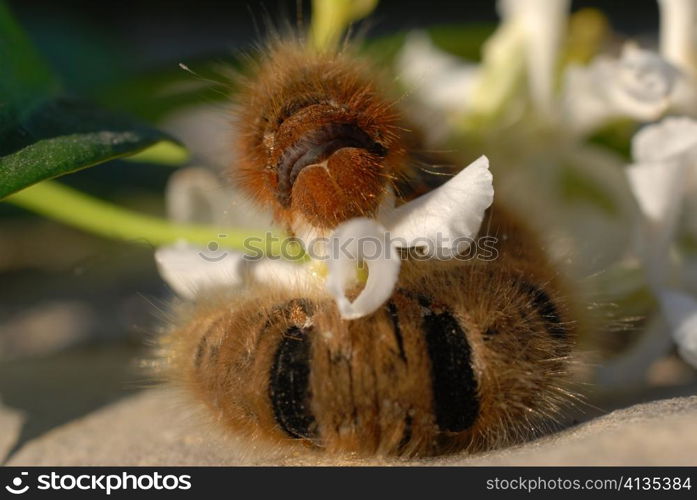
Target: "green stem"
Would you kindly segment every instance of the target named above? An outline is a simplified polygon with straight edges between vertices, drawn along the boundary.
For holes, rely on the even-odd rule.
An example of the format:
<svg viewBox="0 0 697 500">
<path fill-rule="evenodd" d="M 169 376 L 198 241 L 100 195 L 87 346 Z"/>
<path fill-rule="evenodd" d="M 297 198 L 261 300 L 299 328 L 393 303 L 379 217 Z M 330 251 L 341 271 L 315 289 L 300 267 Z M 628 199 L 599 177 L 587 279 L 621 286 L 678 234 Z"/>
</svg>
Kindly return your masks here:
<svg viewBox="0 0 697 500">
<path fill-rule="evenodd" d="M 219 246 L 249 253 L 258 249 L 266 255 L 280 255 L 283 238 L 276 237 L 270 238 L 267 233 L 220 227 L 173 223 L 168 220 L 142 214 L 110 204 L 53 181 L 44 181 L 7 197 L 5 201 L 88 232 L 114 239 L 118 239 L 136 243 L 145 243 L 155 246 L 170 244 L 182 239 L 193 244 L 205 246 L 215 243 Z M 291 250 L 292 255 L 286 257 L 303 254 L 296 244 Z"/>
</svg>

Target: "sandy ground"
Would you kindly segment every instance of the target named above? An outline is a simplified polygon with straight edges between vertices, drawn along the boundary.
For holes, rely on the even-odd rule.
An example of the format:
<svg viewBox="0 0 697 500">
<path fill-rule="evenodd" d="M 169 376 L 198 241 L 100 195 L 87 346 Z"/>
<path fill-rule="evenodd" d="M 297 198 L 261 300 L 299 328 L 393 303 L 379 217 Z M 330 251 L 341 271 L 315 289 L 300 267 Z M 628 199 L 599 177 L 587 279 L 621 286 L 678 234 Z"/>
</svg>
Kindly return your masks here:
<svg viewBox="0 0 697 500">
<path fill-rule="evenodd" d="M 213 426 L 203 424 L 203 419 L 178 402 L 179 398 L 166 389 L 149 389 L 128 397 L 54 429 L 25 443 L 6 459 L 6 465 L 146 465 L 150 466 L 181 465 L 440 465 L 697 465 L 697 396 L 672 398 L 634 406 L 613 412 L 540 439 L 515 447 L 474 456 L 456 455 L 424 460 L 408 461 L 335 457 L 302 449 L 292 450 L 275 450 L 256 443 L 223 435 Z M 0 433 L 0 456 L 7 454 L 22 426 L 22 413 L 4 407 L 0 412 L 0 425 L 5 432 Z"/>
</svg>

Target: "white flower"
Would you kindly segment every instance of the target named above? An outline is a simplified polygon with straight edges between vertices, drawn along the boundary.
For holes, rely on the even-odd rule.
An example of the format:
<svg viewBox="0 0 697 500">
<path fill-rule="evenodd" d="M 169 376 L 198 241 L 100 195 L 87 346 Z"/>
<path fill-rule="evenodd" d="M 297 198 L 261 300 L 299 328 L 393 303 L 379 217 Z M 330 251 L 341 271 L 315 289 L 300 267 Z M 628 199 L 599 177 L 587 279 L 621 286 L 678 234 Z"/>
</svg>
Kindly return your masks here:
<svg viewBox="0 0 697 500">
<path fill-rule="evenodd" d="M 437 48 L 426 33 L 418 31 L 409 33 L 397 58 L 397 70 L 405 84 L 411 88 L 418 100 L 430 109 L 454 115 L 460 115 L 467 111 L 471 104 L 473 87 L 478 76 L 478 64 L 470 63 Z"/>
<path fill-rule="evenodd" d="M 660 52 L 662 56 L 673 64 L 681 71 L 682 77 L 678 81 L 672 97 L 673 109 L 682 113 L 692 115 L 697 115 L 697 2 L 693 0 L 659 0 L 661 26 L 660 27 Z"/>
<path fill-rule="evenodd" d="M 493 186 L 487 158 L 482 156 L 442 186 L 422 196 L 395 208 L 389 208 L 379 213 L 377 221 L 361 218 L 348 221 L 338 226 L 331 238 L 337 242 L 329 248 L 347 248 L 347 254 L 329 255 L 327 288 L 337 302 L 342 318 L 353 319 L 375 312 L 389 297 L 397 280 L 400 264 L 397 248 L 420 248 L 423 254 L 433 257 L 442 256 L 450 259 L 458 252 L 464 251 L 477 235 L 486 210 L 493 201 Z M 345 289 L 355 282 L 356 262 L 365 262 L 368 266 L 368 280 L 363 290 L 351 304 L 346 297 Z M 369 249 L 365 249 L 365 244 L 370 244 Z M 365 257 L 371 252 L 372 258 Z"/>
<path fill-rule="evenodd" d="M 676 68 L 654 52 L 642 49 L 631 43 L 626 43 L 619 59 L 603 55 L 598 56 L 587 66 L 572 65 L 566 70 L 562 104 L 562 116 L 566 126 L 576 134 L 584 134 L 589 132 L 613 118 L 626 117 L 641 121 L 649 121 L 657 119 L 668 109 L 679 73 Z"/>
<path fill-rule="evenodd" d="M 230 200 L 229 190 L 223 189 L 218 179 L 209 169 L 193 167 L 178 170 L 172 174 L 167 184 L 165 196 L 167 214 L 170 219 L 180 223 L 213 223 L 221 226 L 227 222 L 226 217 Z"/>
<path fill-rule="evenodd" d="M 155 253 L 155 260 L 160 274 L 178 296 L 192 299 L 205 290 L 213 288 L 239 289 L 249 278 L 267 281 L 295 276 L 291 271 L 296 271 L 298 266 L 292 266 L 288 263 L 268 260 L 254 262 L 245 260 L 242 253 L 219 248 L 218 242 L 211 242 L 208 247 L 203 247 L 181 240 L 173 244 L 158 248 Z M 190 224 L 209 224 L 221 227 L 254 229 L 258 232 L 271 229 L 269 222 L 272 215 L 261 211 L 243 198 L 239 192 L 223 184 L 212 170 L 201 167 L 190 167 L 175 171 L 169 178 L 166 190 L 167 217 L 179 223 Z M 226 235 L 219 235 L 223 242 Z"/>
<path fill-rule="evenodd" d="M 529 90 L 533 101 L 542 114 L 552 115 L 554 106 L 554 85 L 555 71 L 559 52 L 565 31 L 570 4 L 570 0 L 499 0 L 498 5 L 504 26 L 510 23 L 520 34 L 520 41 L 523 47 L 523 56 L 526 62 Z"/>
<path fill-rule="evenodd" d="M 658 295 L 658 297 L 667 320 L 671 328 L 673 338 L 678 346 L 679 352 L 683 359 L 695 367 L 697 367 L 697 301 L 694 297 L 676 290 L 666 289 L 662 289 Z"/>
<path fill-rule="evenodd" d="M 555 104 L 554 93 L 554 84 L 557 60 L 562 42 L 570 4 L 569 0 L 502 0 L 498 3 L 502 21 L 496 31 L 485 43 L 482 49 L 482 63 L 477 64 L 461 60 L 436 48 L 424 33 L 414 33 L 408 37 L 397 59 L 397 68 L 404 82 L 413 89 L 418 100 L 430 111 L 436 110 L 445 115 L 450 123 L 464 116 L 492 117 L 505 110 L 509 112 L 516 109 L 511 104 L 512 99 L 519 96 L 526 89 L 525 78 L 530 99 L 541 115 L 552 116 Z M 428 134 L 434 126 L 438 128 L 438 123 L 429 124 Z M 432 133 L 436 138 L 445 134 Z"/>
<path fill-rule="evenodd" d="M 416 199 L 396 207 L 385 205 L 376 220 L 361 218 L 348 221 L 338 226 L 329 240 L 337 243 L 329 246 L 325 289 L 336 301 L 343 319 L 353 319 L 370 314 L 379 308 L 391 294 L 397 280 L 400 266 L 398 247 L 408 248 L 419 247 L 426 254 L 451 259 L 456 251 L 463 251 L 478 233 L 485 211 L 493 202 L 493 186 L 487 158 L 481 157 L 440 187 Z M 298 264 L 271 259 L 249 260 L 242 253 L 218 249 L 214 255 L 205 249 L 182 242 L 157 249 L 155 257 L 161 276 L 181 296 L 192 300 L 209 289 L 244 291 L 245 287 L 265 282 L 289 288 L 306 287 L 321 287 L 321 273 L 317 272 L 317 262 Z M 181 174 L 172 179 L 183 186 L 169 186 L 168 192 L 177 196 L 180 203 L 194 213 L 200 213 L 199 206 L 215 206 L 215 195 L 209 204 L 185 197 L 197 198 L 217 191 L 199 176 Z M 368 265 L 368 277 L 364 287 L 351 303 L 346 296 L 346 288 L 356 284 L 356 266 L 359 262 Z M 172 210 L 185 220 L 190 220 L 181 207 L 175 208 L 169 205 Z M 365 243 L 373 243 L 373 248 L 366 248 Z M 333 248 L 341 249 L 335 254 L 331 252 Z"/>
<path fill-rule="evenodd" d="M 187 167 L 175 171 L 170 177 L 166 187 L 165 196 L 167 217 L 179 223 L 211 224 L 222 227 L 253 228 L 264 231 L 272 229 L 272 213 L 260 209 L 247 200 L 239 191 L 223 183 L 213 170 L 203 167 Z"/>
<path fill-rule="evenodd" d="M 224 255 L 222 259 L 208 259 L 205 249 L 189 244 L 184 241 L 180 241 L 174 244 L 158 248 L 155 253 L 155 260 L 161 277 L 172 289 L 179 296 L 190 299 L 194 298 L 203 290 L 220 287 L 230 287 L 235 288 L 242 285 L 244 273 L 242 269 L 244 262 L 242 254 L 234 253 Z"/>
<path fill-rule="evenodd" d="M 643 50 L 633 44 L 629 43 L 624 45 L 621 57 L 614 67 L 607 67 L 600 70 L 595 76 L 595 82 L 599 91 L 604 89 L 607 101 L 613 104 L 617 111 L 621 114 L 645 121 L 657 118 L 666 109 L 678 72 L 672 65 L 650 50 Z"/>
<path fill-rule="evenodd" d="M 386 229 L 373 219 L 363 218 L 356 218 L 339 225 L 332 236 L 338 243 L 336 248 L 346 249 L 327 261 L 329 273 L 326 282 L 327 291 L 335 298 L 341 317 L 345 319 L 356 319 L 372 313 L 390 297 L 398 278 L 400 266 L 399 256 L 395 247 L 385 243 Z M 346 287 L 356 281 L 356 262 L 366 262 L 368 269 L 368 278 L 362 291 L 354 301 L 350 302 L 345 294 Z M 372 243 L 368 249 L 366 243 Z"/>
<path fill-rule="evenodd" d="M 645 261 L 650 264 L 649 269 L 650 276 L 655 284 L 661 283 L 666 271 L 670 247 L 673 240 L 678 219 L 687 187 L 691 187 L 697 174 L 697 121 L 689 118 L 667 118 L 659 123 L 647 126 L 635 135 L 632 145 L 632 152 L 635 163 L 626 168 L 629 182 L 645 221 L 643 229 L 646 244 L 642 251 Z"/>
<path fill-rule="evenodd" d="M 425 241 L 432 243 L 423 247 L 423 251 L 431 257 L 439 255 L 449 258 L 464 249 L 457 244 L 476 236 L 484 216 L 484 212 L 492 204 L 494 193 L 488 159 L 483 155 L 443 185 L 415 199 L 396 208 L 383 210 L 379 215 L 380 222 L 387 228 L 394 239 L 401 239 L 405 248 L 420 246 Z"/>
<path fill-rule="evenodd" d="M 454 126 L 470 111 L 474 104 L 473 93 L 479 77 L 479 64 L 467 62 L 436 47 L 425 32 L 416 31 L 408 34 L 404 44 L 396 59 L 396 70 L 403 84 L 408 88 L 413 99 L 413 105 L 405 106 L 404 110 L 410 120 L 421 124 L 426 141 L 430 144 L 439 144 L 450 135 Z"/>
<path fill-rule="evenodd" d="M 257 283 L 272 283 L 289 289 L 312 286 L 317 279 L 317 272 L 312 266 L 264 258 L 257 260 L 248 260 L 242 252 L 220 249 L 214 251 L 182 241 L 161 247 L 155 251 L 155 260 L 161 277 L 177 295 L 185 299 L 194 300 L 203 293 L 214 289 L 226 294 L 239 293 L 247 286 Z"/>
<path fill-rule="evenodd" d="M 685 73 L 693 77 L 697 77 L 697 2 L 693 0 L 658 0 L 660 11 L 660 52 L 664 58 L 674 64 Z"/>
<path fill-rule="evenodd" d="M 697 367 L 697 301 L 679 289 L 681 280 L 687 273 L 681 272 L 670 259 L 678 221 L 685 196 L 689 192 L 694 195 L 697 172 L 697 121 L 689 118 L 666 118 L 659 123 L 647 126 L 634 137 L 632 148 L 635 163 L 628 167 L 627 172 L 629 182 L 643 216 L 640 255 L 644 263 L 649 284 L 660 302 L 664 316 L 670 326 L 683 358 Z"/>
</svg>

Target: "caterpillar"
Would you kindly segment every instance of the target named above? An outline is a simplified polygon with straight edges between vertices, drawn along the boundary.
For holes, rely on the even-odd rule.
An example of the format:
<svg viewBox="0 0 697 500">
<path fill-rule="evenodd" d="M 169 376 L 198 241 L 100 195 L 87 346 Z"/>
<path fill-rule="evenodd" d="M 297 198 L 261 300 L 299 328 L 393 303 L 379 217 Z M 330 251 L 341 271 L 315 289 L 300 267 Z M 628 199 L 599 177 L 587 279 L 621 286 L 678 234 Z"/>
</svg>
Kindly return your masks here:
<svg viewBox="0 0 697 500">
<path fill-rule="evenodd" d="M 566 386 L 578 330 L 574 307 L 559 272 L 544 253 L 536 233 L 519 221 L 499 199 L 485 213 L 478 237 L 494 237 L 496 259 L 404 259 L 393 295 L 373 313 L 354 320 L 341 319 L 336 303 L 323 287 L 311 283 L 261 284 L 236 296 L 208 294 L 196 301 L 188 314 L 165 334 L 161 342 L 168 377 L 208 408 L 215 420 L 234 433 L 282 445 L 301 445 L 337 453 L 389 456 L 426 456 L 464 450 L 472 452 L 495 448 L 525 439 L 555 420 L 569 398 Z M 270 43 L 241 82 L 236 95 L 235 163 L 229 175 L 256 204 L 273 212 L 276 222 L 293 236 L 326 235 L 343 222 L 356 217 L 375 217 L 385 199 L 392 195 L 400 204 L 434 188 L 443 177 L 424 172 L 423 166 L 443 161 L 426 152 L 419 132 L 405 120 L 400 99 L 380 73 L 348 46 L 338 51 L 310 51 L 299 40 L 286 40 Z"/>
</svg>

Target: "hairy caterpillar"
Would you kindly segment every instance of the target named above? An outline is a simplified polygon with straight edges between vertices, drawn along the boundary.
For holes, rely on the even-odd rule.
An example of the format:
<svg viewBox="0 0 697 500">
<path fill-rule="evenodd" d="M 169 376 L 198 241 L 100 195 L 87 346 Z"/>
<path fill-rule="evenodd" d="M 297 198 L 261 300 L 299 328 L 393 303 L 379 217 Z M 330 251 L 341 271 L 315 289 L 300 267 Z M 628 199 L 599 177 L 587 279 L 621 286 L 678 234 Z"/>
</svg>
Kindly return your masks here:
<svg viewBox="0 0 697 500">
<path fill-rule="evenodd" d="M 191 315 L 162 339 L 169 376 L 186 388 L 214 413 L 215 419 L 235 432 L 279 443 L 302 442 L 334 452 L 408 456 L 488 449 L 523 439 L 554 418 L 566 398 L 564 386 L 576 334 L 574 314 L 556 272 L 540 248 L 536 235 L 522 226 L 498 199 L 487 212 L 479 235 L 496 237 L 496 260 L 405 260 L 392 297 L 373 314 L 350 321 L 342 319 L 330 294 L 310 282 L 293 286 L 259 286 L 232 299 L 208 295 L 197 302 Z M 393 192 L 400 203 L 431 189 L 438 179 L 419 168 L 430 161 L 414 128 L 405 122 L 396 99 L 371 66 L 347 49 L 337 52 L 312 52 L 299 42 L 286 40 L 272 44 L 242 85 L 238 97 L 237 163 L 231 169 L 232 178 L 261 206 L 272 209 L 277 222 L 294 235 L 327 234 L 340 223 L 355 217 L 374 217 Z"/>
</svg>

